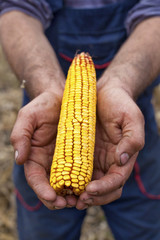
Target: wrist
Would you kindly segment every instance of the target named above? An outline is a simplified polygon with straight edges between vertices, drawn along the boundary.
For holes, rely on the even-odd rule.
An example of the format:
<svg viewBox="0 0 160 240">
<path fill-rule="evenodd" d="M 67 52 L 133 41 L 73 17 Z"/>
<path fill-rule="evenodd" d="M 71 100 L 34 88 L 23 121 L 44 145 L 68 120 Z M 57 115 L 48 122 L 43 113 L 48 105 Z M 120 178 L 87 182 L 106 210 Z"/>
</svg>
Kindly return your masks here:
<svg viewBox="0 0 160 240">
<path fill-rule="evenodd" d="M 98 84 L 100 89 L 103 87 L 116 87 L 124 89 L 133 99 L 136 99 L 154 80 L 160 72 L 160 60 L 159 47 L 160 33 L 159 28 L 160 18 L 151 18 L 144 21 L 138 25 L 130 36 L 120 49 L 117 54 L 108 68 L 104 73 L 101 78 Z M 156 38 L 151 37 L 156 35 Z"/>
<path fill-rule="evenodd" d="M 62 93 L 64 87 L 65 77 L 62 70 L 55 53 L 52 47 L 46 37 L 43 31 L 41 23 L 36 19 L 25 14 L 17 11 L 12 11 L 7 13 L 2 16 L 0 32 L 1 32 L 1 40 L 4 51 L 11 66 L 21 83 L 25 80 L 25 88 L 31 100 L 47 90 L 51 88 L 54 93 Z M 12 38 L 9 37 L 11 32 Z"/>
<path fill-rule="evenodd" d="M 119 70 L 118 68 L 116 69 L 113 68 L 112 70 L 107 69 L 104 73 L 99 80 L 97 86 L 99 94 L 100 93 L 103 91 L 107 91 L 113 89 L 120 89 L 124 91 L 133 99 L 135 99 L 137 96 L 136 85 L 134 80 L 135 76 L 129 76 L 126 74 L 121 74 L 121 67 Z"/>
<path fill-rule="evenodd" d="M 51 72 L 49 73 L 45 71 L 41 70 L 43 71 L 36 71 L 36 73 L 30 72 L 26 75 L 24 75 L 23 79 L 25 79 L 25 88 L 31 100 L 44 92 L 51 92 L 57 95 L 62 96 L 63 94 L 65 83 L 65 77 L 62 71 L 58 73 L 58 71 L 56 72 L 56 76 L 55 74 Z"/>
</svg>

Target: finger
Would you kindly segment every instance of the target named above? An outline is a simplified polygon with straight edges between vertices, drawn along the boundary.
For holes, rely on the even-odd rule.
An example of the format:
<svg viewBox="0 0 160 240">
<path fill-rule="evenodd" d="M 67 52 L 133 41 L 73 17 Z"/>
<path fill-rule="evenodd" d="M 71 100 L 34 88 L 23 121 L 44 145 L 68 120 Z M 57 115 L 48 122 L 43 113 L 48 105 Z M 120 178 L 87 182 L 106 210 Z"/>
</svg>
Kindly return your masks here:
<svg viewBox="0 0 160 240">
<path fill-rule="evenodd" d="M 125 179 L 125 177 L 120 174 L 119 174 L 116 172 L 108 174 L 107 174 L 103 177 L 98 180 L 91 181 L 87 186 L 86 189 L 86 193 L 87 193 L 94 196 L 101 196 L 107 194 L 116 190 L 120 188 L 124 185 Z M 80 199 L 83 199 L 83 193 L 80 197 Z"/>
<path fill-rule="evenodd" d="M 95 206 L 107 204 L 116 200 L 120 198 L 122 194 L 122 188 L 118 189 L 110 193 L 108 193 L 104 195 L 100 196 L 96 196 L 90 195 L 86 193 L 84 194 L 83 198 L 78 201 L 76 207 L 77 209 L 81 210 L 86 208 L 87 207 L 91 206 Z"/>
<path fill-rule="evenodd" d="M 76 207 L 78 210 L 83 210 L 88 208 L 90 206 L 87 204 L 83 202 L 85 201 L 81 201 L 80 198 L 77 202 Z"/>
<path fill-rule="evenodd" d="M 118 165 L 123 165 L 127 163 L 128 161 L 134 154 L 142 149 L 144 145 L 144 120 L 142 115 L 140 111 L 137 111 L 137 116 L 132 119 L 131 119 L 127 116 L 128 121 L 124 123 L 122 127 L 123 127 L 122 132 L 122 138 L 119 142 L 116 149 L 115 155 L 115 159 Z"/>
<path fill-rule="evenodd" d="M 137 152 L 126 164 L 122 166 L 112 165 L 109 169 L 105 176 L 104 176 L 98 180 L 91 181 L 87 186 L 86 188 L 86 192 L 89 194 L 100 196 L 101 196 L 114 191 L 121 188 L 125 183 L 130 175 L 132 171 L 137 157 Z M 80 197 L 80 200 L 83 196 L 83 193 Z"/>
<path fill-rule="evenodd" d="M 34 163 L 35 159 L 37 163 L 45 168 L 46 172 L 49 173 L 50 171 L 52 161 L 53 157 L 53 150 L 51 151 L 50 152 L 49 147 L 33 147 L 32 145 L 31 150 L 29 156 L 30 161 L 33 161 Z"/>
<path fill-rule="evenodd" d="M 77 203 L 77 197 L 73 195 L 67 195 L 65 199 L 66 199 L 67 205 L 67 207 L 75 207 Z"/>
<path fill-rule="evenodd" d="M 30 151 L 31 143 L 31 139 L 34 131 L 35 125 L 34 121 L 33 116 L 30 116 L 29 112 L 25 109 L 27 108 L 24 108 L 19 111 L 19 113 L 16 122 L 12 131 L 11 137 L 11 141 L 15 151 L 15 159 L 17 164 L 23 164 L 28 158 Z"/>
<path fill-rule="evenodd" d="M 46 172 L 43 166 L 39 165 L 36 163 L 28 160 L 24 165 L 24 167 L 26 179 L 28 183 L 38 197 L 38 198 L 42 200 L 42 202 L 47 203 L 50 205 L 51 203 L 52 202 L 54 206 L 59 206 L 61 207 L 66 206 L 66 201 L 64 198 L 57 196 L 54 190 L 49 184 L 48 178 L 46 174 Z"/>
<path fill-rule="evenodd" d="M 65 207 L 66 207 L 66 202 L 65 202 L 63 197 L 57 196 L 56 200 L 54 201 L 47 201 L 43 199 L 39 198 L 44 205 L 49 209 L 51 210 L 62 209 Z"/>
<path fill-rule="evenodd" d="M 56 194 L 52 187 L 49 184 L 45 169 L 40 165 L 39 165 L 36 163 L 28 160 L 24 165 L 24 169 L 27 182 L 39 198 L 48 201 L 55 201 L 56 199 Z"/>
</svg>

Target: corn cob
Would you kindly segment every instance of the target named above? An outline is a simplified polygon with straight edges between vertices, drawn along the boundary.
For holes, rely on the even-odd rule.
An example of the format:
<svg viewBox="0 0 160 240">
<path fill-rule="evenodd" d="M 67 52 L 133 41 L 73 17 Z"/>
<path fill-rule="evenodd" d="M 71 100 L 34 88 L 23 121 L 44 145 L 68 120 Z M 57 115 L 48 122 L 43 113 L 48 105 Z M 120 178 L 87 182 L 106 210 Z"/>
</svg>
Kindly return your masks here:
<svg viewBox="0 0 160 240">
<path fill-rule="evenodd" d="M 50 180 L 50 184 L 59 195 L 73 194 L 80 195 L 91 180 L 93 169 L 93 160 L 95 140 L 96 107 L 96 75 L 93 62 L 88 53 L 82 53 L 75 56 L 69 69 L 62 101 L 61 110 L 55 149 L 51 169 Z"/>
</svg>

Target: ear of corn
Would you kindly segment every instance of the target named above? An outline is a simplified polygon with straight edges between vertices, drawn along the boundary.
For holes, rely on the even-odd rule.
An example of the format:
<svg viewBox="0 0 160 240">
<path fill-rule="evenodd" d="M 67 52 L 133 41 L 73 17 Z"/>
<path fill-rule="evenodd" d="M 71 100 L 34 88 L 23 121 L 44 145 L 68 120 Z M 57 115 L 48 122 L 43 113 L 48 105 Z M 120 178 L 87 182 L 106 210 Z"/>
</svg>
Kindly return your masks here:
<svg viewBox="0 0 160 240">
<path fill-rule="evenodd" d="M 56 143 L 55 151 L 52 162 L 50 178 L 50 184 L 59 195 L 73 194 L 80 195 L 91 180 L 93 168 L 93 160 L 95 140 L 96 109 L 96 76 L 93 62 L 89 54 L 83 53 L 75 56 L 68 72 L 62 103 Z"/>
</svg>

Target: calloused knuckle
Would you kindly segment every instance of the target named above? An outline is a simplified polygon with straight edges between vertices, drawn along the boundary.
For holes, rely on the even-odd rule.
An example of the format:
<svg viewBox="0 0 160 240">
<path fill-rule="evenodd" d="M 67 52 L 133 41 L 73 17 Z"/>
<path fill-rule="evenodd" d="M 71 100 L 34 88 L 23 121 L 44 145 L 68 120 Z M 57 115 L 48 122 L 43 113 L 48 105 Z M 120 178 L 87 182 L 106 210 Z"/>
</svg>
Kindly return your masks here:
<svg viewBox="0 0 160 240">
<path fill-rule="evenodd" d="M 143 115 L 141 110 L 138 106 L 137 104 L 136 113 L 137 116 L 140 120 L 142 118 L 143 120 Z"/>
<path fill-rule="evenodd" d="M 15 136 L 12 134 L 11 133 L 10 140 L 10 141 L 12 144 L 13 146 L 15 144 L 16 140 Z"/>
<path fill-rule="evenodd" d="M 129 143 L 131 147 L 132 145 L 132 149 L 135 151 L 133 152 L 136 152 L 142 149 L 144 145 L 144 137 L 140 135 L 139 136 L 137 132 L 135 136 L 134 134 L 134 137 L 130 138 Z"/>
<path fill-rule="evenodd" d="M 122 195 L 122 188 L 121 188 L 117 190 L 116 189 L 114 196 L 115 201 L 116 200 L 120 198 Z"/>
<path fill-rule="evenodd" d="M 139 108 L 138 115 L 138 120 L 139 118 L 144 125 L 145 123 L 145 121 L 144 116 L 140 109 Z"/>
<path fill-rule="evenodd" d="M 140 143 L 140 150 L 143 148 L 145 144 L 145 140 L 143 138 Z"/>
<path fill-rule="evenodd" d="M 145 124 L 145 121 L 144 116 L 141 112 L 141 121 L 144 127 Z"/>
<path fill-rule="evenodd" d="M 25 111 L 24 108 L 21 108 L 18 113 L 18 117 L 20 117 L 24 116 Z"/>
<path fill-rule="evenodd" d="M 15 145 L 16 146 L 19 140 L 19 136 L 17 132 L 14 131 L 14 133 L 12 133 L 10 137 L 10 141 L 14 148 Z"/>
<path fill-rule="evenodd" d="M 117 193 L 117 199 L 119 199 L 122 195 L 122 188 L 118 190 Z"/>
<path fill-rule="evenodd" d="M 137 137 L 135 144 L 136 148 L 138 151 L 142 149 L 144 146 L 144 138 L 142 136 L 138 136 L 140 137 Z"/>
</svg>

